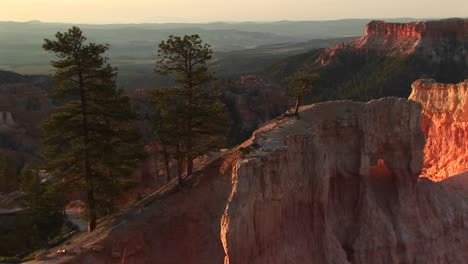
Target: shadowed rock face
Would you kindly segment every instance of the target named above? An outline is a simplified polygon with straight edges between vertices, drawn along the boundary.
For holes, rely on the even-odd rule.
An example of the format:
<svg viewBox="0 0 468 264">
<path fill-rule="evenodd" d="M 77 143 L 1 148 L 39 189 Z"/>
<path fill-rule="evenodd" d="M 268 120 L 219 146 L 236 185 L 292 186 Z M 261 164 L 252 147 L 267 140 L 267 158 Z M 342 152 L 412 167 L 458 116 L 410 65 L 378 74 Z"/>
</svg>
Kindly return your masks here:
<svg viewBox="0 0 468 264">
<path fill-rule="evenodd" d="M 51 112 L 52 108 L 51 102 L 48 99 L 45 91 L 41 88 L 33 84 L 27 83 L 15 83 L 13 84 L 0 84 L 0 194 L 4 193 L 8 193 L 16 189 L 16 180 L 20 170 L 24 165 L 32 156 L 37 155 L 39 148 L 39 123 Z"/>
<path fill-rule="evenodd" d="M 282 114 L 295 103 L 289 97 L 285 95 L 283 89 L 277 85 L 271 83 L 258 76 L 250 75 L 245 76 L 241 76 L 240 80 L 234 83 L 231 87 L 223 90 L 222 99 L 227 106 L 234 124 L 232 135 L 234 143 L 240 143 L 251 136 L 249 135 L 262 124 Z"/>
<path fill-rule="evenodd" d="M 71 254 L 58 257 L 50 255 L 49 263 L 221 263 L 229 264 L 306 263 L 465 263 L 468 258 L 468 220 L 465 216 L 468 212 L 468 207 L 459 194 L 446 192 L 438 183 L 418 178 L 423 166 L 424 135 L 421 129 L 421 105 L 416 102 L 393 98 L 389 98 L 365 103 L 346 101 L 322 103 L 302 108 L 300 119 L 290 118 L 274 120 L 256 131 L 252 137 L 241 146 L 244 150 L 234 149 L 205 165 L 188 180 L 192 185 L 174 193 L 170 187 L 144 200 L 114 221 L 98 228 L 95 233 L 79 238 L 66 248 Z"/>
<path fill-rule="evenodd" d="M 422 174 L 436 181 L 442 180 L 450 176 L 461 173 L 468 170 L 468 80 L 458 84 L 447 84 L 437 83 L 432 80 L 418 80 L 412 84 L 412 93 L 409 98 L 412 100 L 419 102 L 423 105 L 423 130 L 427 139 L 427 143 L 425 147 L 425 158 L 424 169 Z"/>
</svg>

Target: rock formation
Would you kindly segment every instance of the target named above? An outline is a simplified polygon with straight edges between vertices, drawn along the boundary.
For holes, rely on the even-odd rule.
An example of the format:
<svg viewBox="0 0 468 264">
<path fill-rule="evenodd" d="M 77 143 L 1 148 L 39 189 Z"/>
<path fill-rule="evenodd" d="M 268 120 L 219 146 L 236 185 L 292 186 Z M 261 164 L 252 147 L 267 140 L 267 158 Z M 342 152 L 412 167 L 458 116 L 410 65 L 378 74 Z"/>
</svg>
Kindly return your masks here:
<svg viewBox="0 0 468 264">
<path fill-rule="evenodd" d="M 238 148 L 224 153 L 195 172 L 186 182 L 186 186 L 180 191 L 174 183 L 146 198 L 112 221 L 102 225 L 93 233 L 78 238 L 65 247 L 67 254 L 46 256 L 47 263 L 158 263 L 165 264 L 188 263 L 262 264 L 293 263 L 467 263 L 468 205 L 457 193 L 448 192 L 437 183 L 419 177 L 423 163 L 424 135 L 421 129 L 421 105 L 417 102 L 393 98 L 387 98 L 365 103 L 342 101 L 322 103 L 302 108 L 299 119 L 288 117 L 274 120 L 256 131 L 252 137 Z"/>
<path fill-rule="evenodd" d="M 366 25 L 365 34 L 348 44 L 339 44 L 325 51 L 320 58 L 322 64 L 326 64 L 334 58 L 337 53 L 353 50 L 362 53 L 373 53 L 392 56 L 407 55 L 415 53 L 430 57 L 432 61 L 439 62 L 444 58 L 448 58 L 468 64 L 468 19 L 444 19 L 446 20 L 403 23 L 388 23 L 381 21 L 373 21 Z"/>
<path fill-rule="evenodd" d="M 13 130 L 18 127 L 18 125 L 14 120 L 12 116 L 11 112 L 0 112 L 0 131 L 8 130 L 9 129 L 13 129 Z"/>
<path fill-rule="evenodd" d="M 0 193 L 7 193 L 15 190 L 16 180 L 18 174 L 22 167 L 39 149 L 39 122 L 45 118 L 52 109 L 52 105 L 43 89 L 29 83 L 11 83 L 9 84 L 0 84 Z M 13 77 L 8 79 L 9 83 L 15 80 Z M 24 76 L 18 80 L 22 81 L 28 77 Z"/>
<path fill-rule="evenodd" d="M 468 170 L 468 80 L 458 84 L 447 84 L 437 83 L 433 80 L 418 80 L 412 84 L 412 93 L 409 98 L 412 100 L 420 102 L 423 106 L 423 130 L 426 136 L 427 142 L 425 148 L 425 158 L 424 169 L 422 174 L 436 181 L 442 180 L 450 176 L 461 173 Z"/>
</svg>

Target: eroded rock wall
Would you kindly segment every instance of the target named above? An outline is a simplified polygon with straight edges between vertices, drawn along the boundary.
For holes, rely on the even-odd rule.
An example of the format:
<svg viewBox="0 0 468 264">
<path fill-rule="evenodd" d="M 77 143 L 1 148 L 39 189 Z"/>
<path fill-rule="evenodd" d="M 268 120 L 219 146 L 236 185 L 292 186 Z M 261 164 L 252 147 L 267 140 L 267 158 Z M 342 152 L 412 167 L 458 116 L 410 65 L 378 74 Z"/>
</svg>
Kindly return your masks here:
<svg viewBox="0 0 468 264">
<path fill-rule="evenodd" d="M 79 238 L 65 247 L 69 253 L 60 256 L 48 255 L 47 263 L 219 263 L 232 264 L 335 263 L 467 263 L 468 206 L 457 194 L 445 191 L 438 183 L 418 178 L 423 166 L 424 135 L 421 129 L 421 104 L 403 99 L 387 98 L 367 103 L 346 101 L 322 103 L 302 108 L 300 120 L 293 117 L 274 120 L 256 131 L 252 137 L 238 148 L 230 151 L 205 165 L 192 176 L 182 190 L 172 185 L 144 200 L 113 221 L 99 227 L 94 233 Z"/>
<path fill-rule="evenodd" d="M 238 163 L 234 177 L 233 191 L 223 218 L 221 236 L 226 254 L 225 263 L 445 263 L 463 263 L 468 257 L 462 250 L 468 243 L 455 241 L 467 235 L 466 222 L 463 215 L 467 208 L 459 202 L 453 206 L 449 206 L 449 195 L 440 190 L 433 182 L 417 180 L 422 167 L 424 139 L 420 127 L 420 106 L 405 100 L 384 99 L 366 104 L 348 102 L 319 104 L 303 110 L 301 121 L 289 121 L 295 124 L 281 124 L 271 132 L 256 132 L 256 141 L 261 149 Z M 464 209 L 458 212 L 458 206 Z"/>
<path fill-rule="evenodd" d="M 442 180 L 450 176 L 458 174 L 468 170 L 468 80 L 458 84 L 447 84 L 437 83 L 433 80 L 418 80 L 412 84 L 412 93 L 409 98 L 422 104 L 423 106 L 423 130 L 426 136 L 427 142 L 425 148 L 425 160 L 423 174 L 432 179 L 438 181 Z"/>
<path fill-rule="evenodd" d="M 326 64 L 333 60 L 336 54 L 344 52 L 353 52 L 365 54 L 370 53 L 389 56 L 397 56 L 413 54 L 418 54 L 428 58 L 437 63 L 445 59 L 468 64 L 468 19 L 445 19 L 437 21 L 425 21 L 406 23 L 389 23 L 382 21 L 373 21 L 367 24 L 365 28 L 365 33 L 360 37 L 348 44 L 339 44 L 325 51 L 320 57 L 322 64 Z"/>
</svg>

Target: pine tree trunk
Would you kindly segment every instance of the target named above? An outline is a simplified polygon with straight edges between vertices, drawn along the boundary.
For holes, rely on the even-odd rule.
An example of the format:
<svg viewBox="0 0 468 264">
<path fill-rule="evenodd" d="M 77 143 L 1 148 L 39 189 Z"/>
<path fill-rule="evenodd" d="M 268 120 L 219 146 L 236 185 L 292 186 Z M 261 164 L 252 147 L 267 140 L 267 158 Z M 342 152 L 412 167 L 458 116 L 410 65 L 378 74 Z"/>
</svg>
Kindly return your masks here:
<svg viewBox="0 0 468 264">
<path fill-rule="evenodd" d="M 187 171 L 187 176 L 192 174 L 193 172 L 193 161 L 191 157 L 189 157 L 191 156 L 187 157 L 187 168 L 186 173 Z"/>
<path fill-rule="evenodd" d="M 93 190 L 88 190 L 87 196 L 88 212 L 88 232 L 92 232 L 96 227 L 96 219 L 97 221 L 96 210 L 95 205 L 94 192 Z"/>
<path fill-rule="evenodd" d="M 79 76 L 80 95 L 81 103 L 81 108 L 83 121 L 82 125 L 83 133 L 84 155 L 85 177 L 87 192 L 87 202 L 86 200 L 88 215 L 88 232 L 95 230 L 97 220 L 95 204 L 94 193 L 94 187 L 91 170 L 89 152 L 88 150 L 89 146 L 89 130 L 88 125 L 87 104 L 87 100 L 86 95 L 82 73 L 80 71 Z"/>
<path fill-rule="evenodd" d="M 183 159 L 178 159 L 177 162 L 177 166 L 178 184 L 180 186 L 182 186 L 183 180 L 182 176 L 183 174 Z"/>
<path fill-rule="evenodd" d="M 188 106 L 187 125 L 187 131 L 188 133 L 186 145 L 187 156 L 186 163 L 187 161 L 186 168 L 186 175 L 187 177 L 191 175 L 193 171 L 193 159 L 192 155 L 193 149 L 193 130 L 192 119 L 193 93 L 193 89 L 194 85 L 192 81 L 192 68 L 191 64 L 189 64 L 188 75 L 188 95 L 187 102 Z"/>
<path fill-rule="evenodd" d="M 296 101 L 294 112 L 293 114 L 297 116 L 298 114 L 299 109 L 301 101 L 301 99 L 302 98 L 298 97 L 297 96 Z"/>
<path fill-rule="evenodd" d="M 183 166 L 184 158 L 182 157 L 178 157 L 177 162 L 177 169 L 178 185 L 181 186 L 182 186 L 183 182 Z M 177 151 L 179 153 L 181 153 L 181 150 L 179 145 Z"/>
<path fill-rule="evenodd" d="M 166 172 L 166 178 L 168 183 L 170 180 L 170 174 L 169 159 L 169 155 L 167 151 L 167 148 L 164 144 L 163 147 L 163 152 L 165 168 Z"/>
</svg>

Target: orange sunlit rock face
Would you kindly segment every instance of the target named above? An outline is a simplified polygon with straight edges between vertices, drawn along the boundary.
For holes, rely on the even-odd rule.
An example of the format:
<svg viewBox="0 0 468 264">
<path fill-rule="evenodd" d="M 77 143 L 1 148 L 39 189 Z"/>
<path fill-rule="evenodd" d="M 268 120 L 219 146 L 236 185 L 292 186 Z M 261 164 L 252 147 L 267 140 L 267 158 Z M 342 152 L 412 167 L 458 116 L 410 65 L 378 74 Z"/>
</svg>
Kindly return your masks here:
<svg viewBox="0 0 468 264">
<path fill-rule="evenodd" d="M 432 80 L 418 80 L 412 84 L 412 93 L 409 98 L 412 100 L 420 102 L 423 106 L 423 130 L 426 136 L 425 157 L 424 168 L 422 174 L 436 181 L 439 181 L 451 176 L 461 173 L 468 170 L 468 80 L 458 84 L 447 84 L 437 83 Z"/>
<path fill-rule="evenodd" d="M 320 57 L 321 64 L 326 64 L 333 60 L 336 54 L 350 50 L 360 53 L 366 54 L 370 52 L 380 54 L 392 56 L 407 55 L 415 53 L 420 54 L 430 58 L 435 62 L 439 61 L 448 56 L 457 61 L 464 61 L 468 62 L 468 54 L 465 50 L 463 45 L 458 45 L 454 43 L 466 43 L 468 39 L 468 19 L 444 19 L 446 20 L 404 23 L 389 23 L 381 21 L 373 21 L 366 25 L 365 30 L 365 34 L 348 44 L 338 44 L 322 53 Z"/>
</svg>

